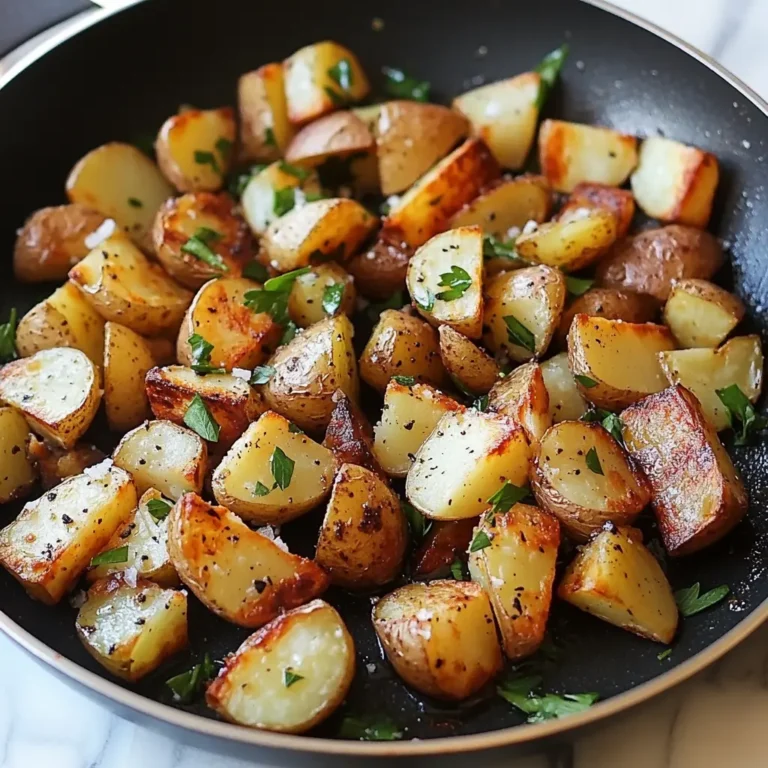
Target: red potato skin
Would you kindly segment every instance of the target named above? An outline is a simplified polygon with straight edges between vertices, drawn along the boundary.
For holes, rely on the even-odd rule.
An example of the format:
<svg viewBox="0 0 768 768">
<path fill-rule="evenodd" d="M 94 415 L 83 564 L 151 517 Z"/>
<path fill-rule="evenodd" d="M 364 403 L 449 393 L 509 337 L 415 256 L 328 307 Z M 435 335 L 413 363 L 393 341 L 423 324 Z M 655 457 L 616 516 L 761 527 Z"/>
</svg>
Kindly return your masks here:
<svg viewBox="0 0 768 768">
<path fill-rule="evenodd" d="M 466 561 L 466 553 L 477 521 L 476 517 L 452 521 L 434 521 L 432 527 L 423 543 L 414 554 L 413 561 L 413 574 L 419 576 L 426 576 L 449 567 L 457 556 Z"/>
</svg>

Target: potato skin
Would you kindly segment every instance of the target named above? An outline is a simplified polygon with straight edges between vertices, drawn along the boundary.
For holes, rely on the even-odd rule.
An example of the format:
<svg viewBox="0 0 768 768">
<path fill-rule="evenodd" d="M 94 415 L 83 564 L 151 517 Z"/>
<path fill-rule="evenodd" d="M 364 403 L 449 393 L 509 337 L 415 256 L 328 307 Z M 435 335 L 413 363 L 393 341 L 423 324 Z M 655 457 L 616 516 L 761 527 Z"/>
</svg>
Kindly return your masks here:
<svg viewBox="0 0 768 768">
<path fill-rule="evenodd" d="M 337 390 L 331 399 L 335 403 L 322 445 L 332 451 L 338 462 L 353 464 L 367 469 L 384 478 L 386 477 L 373 452 L 373 430 L 366 417 L 354 402 L 341 390 Z"/>
<path fill-rule="evenodd" d="M 356 293 L 354 279 L 340 264 L 332 261 L 315 265 L 310 272 L 299 276 L 294 282 L 288 301 L 288 309 L 291 319 L 300 327 L 305 328 L 330 316 L 323 305 L 325 291 L 329 286 L 342 285 L 341 303 L 335 313 L 341 313 L 352 316 L 356 305 Z"/>
<path fill-rule="evenodd" d="M 530 443 L 534 446 L 552 424 L 549 397 L 540 365 L 534 361 L 520 366 L 495 384 L 489 393 L 489 410 L 508 417 L 522 426 Z"/>
<path fill-rule="evenodd" d="M 352 153 L 372 151 L 374 144 L 374 139 L 365 122 L 350 111 L 339 111 L 324 116 L 304 126 L 292 139 L 285 152 L 285 159 L 288 163 L 315 166 L 332 156 L 347 157 Z"/>
<path fill-rule="evenodd" d="M 356 288 L 365 296 L 375 301 L 381 301 L 388 298 L 395 292 L 404 288 L 406 279 L 408 264 L 414 250 L 398 237 L 390 239 L 381 237 L 368 249 L 363 251 L 345 263 L 345 267 L 354 278 Z"/>
<path fill-rule="evenodd" d="M 469 339 L 448 325 L 442 325 L 438 327 L 441 359 L 447 372 L 463 386 L 474 394 L 486 394 L 498 380 L 500 369 L 494 360 L 484 351 L 478 347 Z"/>
<path fill-rule="evenodd" d="M 413 556 L 413 564 L 412 569 L 414 576 L 444 575 L 442 572 L 447 570 L 457 557 L 465 559 L 477 520 L 473 518 L 467 518 L 462 520 L 440 520 L 434 521 L 425 539 Z"/>
<path fill-rule="evenodd" d="M 588 182 L 582 182 L 573 189 L 566 202 L 560 210 L 559 216 L 581 209 L 598 209 L 613 213 L 616 218 L 617 232 L 617 237 L 622 238 L 627 234 L 635 212 L 635 199 L 630 191 L 603 184 Z"/>
</svg>

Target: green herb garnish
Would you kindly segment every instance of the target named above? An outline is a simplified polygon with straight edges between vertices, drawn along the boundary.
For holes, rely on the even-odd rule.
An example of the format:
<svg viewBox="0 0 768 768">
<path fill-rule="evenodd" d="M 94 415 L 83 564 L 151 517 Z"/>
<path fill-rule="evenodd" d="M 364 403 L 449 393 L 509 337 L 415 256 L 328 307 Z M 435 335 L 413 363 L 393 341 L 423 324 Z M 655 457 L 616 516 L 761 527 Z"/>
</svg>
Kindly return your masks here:
<svg viewBox="0 0 768 768">
<path fill-rule="evenodd" d="M 171 504 L 161 499 L 150 499 L 147 504 L 147 509 L 150 515 L 158 522 L 164 520 L 170 512 L 172 508 Z"/>
<path fill-rule="evenodd" d="M 0 363 L 5 363 L 9 362 L 17 357 L 15 342 L 17 325 L 17 312 L 16 308 L 11 308 L 9 315 L 9 322 L 0 325 Z"/>
<path fill-rule="evenodd" d="M 253 495 L 259 497 L 265 496 L 271 492 L 272 490 L 258 480 L 255 484 L 253 491 Z"/>
<path fill-rule="evenodd" d="M 93 566 L 124 563 L 128 561 L 129 549 L 128 544 L 99 553 L 90 560 L 90 565 Z"/>
<path fill-rule="evenodd" d="M 268 165 L 260 164 L 254 164 L 248 170 L 235 173 L 230 178 L 227 187 L 229 192 L 235 199 L 239 200 L 242 196 L 251 179 L 265 169 Z"/>
<path fill-rule="evenodd" d="M 210 165 L 214 172 L 220 175 L 221 171 L 217 160 L 213 152 L 201 150 L 194 150 L 194 159 L 197 164 L 202 165 Z"/>
<path fill-rule="evenodd" d="M 280 171 L 286 174 L 294 177 L 303 182 L 310 176 L 310 171 L 299 166 L 291 164 L 283 160 L 281 160 L 278 165 Z"/>
<path fill-rule="evenodd" d="M 579 420 L 586 422 L 596 422 L 601 424 L 613 437 L 620 445 L 624 446 L 623 435 L 623 430 L 624 424 L 622 420 L 618 415 L 606 410 L 594 407 L 588 410 Z"/>
<path fill-rule="evenodd" d="M 449 290 L 436 294 L 434 298 L 444 301 L 452 301 L 461 298 L 472 285 L 472 280 L 469 274 L 461 267 L 453 265 L 449 272 L 440 274 L 440 279 L 439 286 L 449 288 Z"/>
<path fill-rule="evenodd" d="M 220 426 L 212 416 L 205 403 L 199 394 L 195 394 L 183 417 L 183 423 L 204 439 L 213 442 L 217 442 L 219 438 Z"/>
<path fill-rule="evenodd" d="M 303 430 L 298 426 L 292 422 L 289 422 L 288 431 L 293 434 L 305 434 Z"/>
<path fill-rule="evenodd" d="M 192 255 L 218 270 L 223 271 L 228 271 L 228 268 L 220 256 L 211 249 L 209 244 L 221 239 L 221 235 L 217 232 L 206 227 L 202 227 L 196 230 L 195 234 L 184 243 L 181 247 L 181 251 Z"/>
<path fill-rule="evenodd" d="M 410 388 L 416 383 L 416 379 L 412 376 L 400 375 L 396 375 L 391 377 L 392 380 L 399 384 Z"/>
<path fill-rule="evenodd" d="M 209 374 L 213 374 L 226 373 L 225 368 L 212 366 L 210 358 L 214 346 L 208 342 L 200 334 L 193 334 L 188 340 L 193 361 L 191 368 L 197 373 L 202 375 Z"/>
<path fill-rule="evenodd" d="M 294 282 L 296 278 L 310 271 L 310 267 L 303 267 L 265 281 L 262 288 L 246 292 L 244 296 L 244 302 L 247 307 L 256 312 L 264 312 L 270 315 L 276 323 L 280 324 L 287 328 L 292 327 L 295 335 L 296 326 L 291 323 L 288 313 L 288 299 Z"/>
<path fill-rule="evenodd" d="M 698 582 L 690 587 L 679 590 L 674 593 L 675 598 L 680 612 L 683 617 L 690 617 L 722 601 L 730 592 L 728 585 L 721 585 L 703 594 L 700 594 L 700 583 Z"/>
<path fill-rule="evenodd" d="M 220 137 L 215 144 L 215 148 L 218 150 L 224 161 L 228 160 L 232 150 L 233 142 L 225 137 Z"/>
<path fill-rule="evenodd" d="M 476 552 L 488 547 L 491 543 L 491 538 L 484 530 L 480 530 L 475 533 L 469 548 L 470 553 Z"/>
<path fill-rule="evenodd" d="M 737 385 L 733 384 L 725 388 L 715 390 L 716 394 L 727 410 L 731 426 L 735 433 L 735 445 L 746 445 L 755 433 L 768 428 L 768 419 L 757 412 L 752 403 Z M 736 421 L 742 425 L 740 431 L 736 431 Z"/>
<path fill-rule="evenodd" d="M 258 261 L 251 261 L 243 267 L 242 276 L 262 283 L 269 279 L 269 273 L 266 267 Z"/>
<path fill-rule="evenodd" d="M 385 716 L 379 718 L 369 717 L 354 717 L 348 716 L 343 720 L 338 734 L 340 738 L 368 741 L 379 741 L 398 740 L 403 738 L 403 733 L 389 717 Z"/>
<path fill-rule="evenodd" d="M 575 297 L 581 296 L 589 290 L 594 285 L 595 281 L 594 279 L 586 278 L 578 278 L 567 274 L 565 277 L 568 293 Z"/>
<path fill-rule="evenodd" d="M 591 378 L 585 375 L 578 374 L 574 375 L 574 379 L 583 386 L 588 389 L 597 386 L 597 382 Z"/>
<path fill-rule="evenodd" d="M 569 52 L 569 46 L 564 44 L 548 54 L 534 70 L 540 75 L 541 80 L 536 102 L 536 107 L 540 110 L 546 101 L 552 88 L 556 81 L 567 57 Z"/>
<path fill-rule="evenodd" d="M 137 198 L 133 197 L 129 197 L 128 202 L 131 207 L 137 208 L 141 208 L 144 206 L 143 205 L 142 201 Z"/>
<path fill-rule="evenodd" d="M 324 288 L 322 299 L 322 305 L 325 312 L 330 316 L 334 316 L 341 306 L 343 300 L 345 287 L 343 283 L 334 283 Z"/>
<path fill-rule="evenodd" d="M 528 722 L 540 722 L 546 720 L 563 717 L 583 711 L 587 709 L 599 699 L 598 693 L 564 694 L 543 694 L 539 695 L 532 693 L 541 683 L 541 678 L 537 676 L 529 676 L 502 682 L 496 689 L 500 696 L 527 715 Z"/>
<path fill-rule="evenodd" d="M 657 658 L 660 662 L 664 660 L 670 656 L 672 652 L 672 648 L 666 648 L 666 649 L 657 654 Z"/>
<path fill-rule="evenodd" d="M 489 397 L 486 393 L 474 400 L 471 407 L 479 411 L 484 412 L 488 412 L 489 402 Z"/>
<path fill-rule="evenodd" d="M 249 381 L 252 386 L 265 384 L 275 375 L 276 371 L 274 367 L 267 365 L 254 367 Z"/>
<path fill-rule="evenodd" d="M 283 682 L 285 687 L 288 688 L 299 681 L 304 679 L 305 677 L 293 671 L 292 667 L 286 667 L 283 672 Z"/>
<path fill-rule="evenodd" d="M 417 306 L 426 312 L 430 312 L 434 309 L 435 295 L 428 289 L 424 288 L 421 286 L 415 286 L 413 292 L 412 298 Z"/>
<path fill-rule="evenodd" d="M 353 84 L 353 73 L 351 63 L 349 59 L 343 58 L 336 63 L 335 65 L 328 69 L 328 76 L 345 92 L 350 90 Z"/>
<path fill-rule="evenodd" d="M 595 447 L 591 447 L 588 451 L 585 458 L 587 467 L 594 473 L 600 475 L 604 475 L 604 473 Z"/>
<path fill-rule="evenodd" d="M 166 685 L 173 691 L 174 701 L 180 703 L 187 703 L 202 690 L 203 686 L 215 675 L 216 669 L 208 653 L 206 653 L 202 662 L 195 665 L 189 670 L 167 680 Z"/>
<path fill-rule="evenodd" d="M 529 329 L 513 316 L 509 315 L 502 318 L 507 326 L 507 330 L 508 340 L 512 343 L 522 347 L 534 354 L 536 344 L 534 335 Z"/>
<path fill-rule="evenodd" d="M 432 521 L 426 518 L 414 507 L 406 500 L 401 500 L 401 507 L 407 520 L 411 535 L 412 540 L 417 544 L 422 541 L 432 527 Z"/>
<path fill-rule="evenodd" d="M 468 570 L 465 562 L 456 556 L 450 567 L 450 571 L 453 578 L 458 581 L 463 581 L 468 580 Z"/>
<path fill-rule="evenodd" d="M 283 452 L 281 448 L 275 447 L 270 460 L 270 469 L 275 481 L 275 487 L 279 487 L 281 490 L 285 490 L 291 482 L 295 465 L 295 462 Z"/>
<path fill-rule="evenodd" d="M 271 127 L 266 127 L 264 135 L 264 142 L 265 146 L 273 147 L 277 148 L 277 143 L 273 128 Z"/>
<path fill-rule="evenodd" d="M 274 202 L 273 209 L 274 213 L 277 217 L 281 217 L 295 208 L 295 187 L 286 187 L 274 190 Z"/>
<path fill-rule="evenodd" d="M 385 77 L 385 89 L 388 94 L 395 98 L 426 102 L 429 100 L 429 96 L 431 85 L 428 81 L 421 81 L 407 75 L 401 70 L 383 66 L 382 71 Z"/>
<path fill-rule="evenodd" d="M 524 266 L 528 263 L 519 256 L 515 249 L 515 241 L 502 241 L 491 235 L 485 235 L 483 239 L 483 258 L 487 260 L 498 258 L 504 259 L 517 264 L 520 266 Z"/>
<path fill-rule="evenodd" d="M 529 490 L 523 487 L 519 487 L 506 480 L 501 488 L 486 501 L 492 505 L 491 513 L 507 513 L 513 506 L 521 501 L 529 495 Z"/>
</svg>

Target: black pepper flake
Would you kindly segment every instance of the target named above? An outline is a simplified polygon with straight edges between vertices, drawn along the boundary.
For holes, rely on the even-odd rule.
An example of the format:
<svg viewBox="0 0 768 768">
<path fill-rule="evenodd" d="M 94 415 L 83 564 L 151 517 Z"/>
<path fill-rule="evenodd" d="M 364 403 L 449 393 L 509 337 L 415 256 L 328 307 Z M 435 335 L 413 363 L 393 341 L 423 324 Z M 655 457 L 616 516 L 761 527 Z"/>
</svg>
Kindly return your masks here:
<svg viewBox="0 0 768 768">
<path fill-rule="evenodd" d="M 72 518 L 68 515 L 65 513 L 66 514 L 62 514 L 62 522 L 67 525 L 71 524 L 74 522 Z"/>
<path fill-rule="evenodd" d="M 254 580 L 254 587 L 259 595 L 265 590 L 267 586 L 267 582 L 263 580 Z"/>
</svg>

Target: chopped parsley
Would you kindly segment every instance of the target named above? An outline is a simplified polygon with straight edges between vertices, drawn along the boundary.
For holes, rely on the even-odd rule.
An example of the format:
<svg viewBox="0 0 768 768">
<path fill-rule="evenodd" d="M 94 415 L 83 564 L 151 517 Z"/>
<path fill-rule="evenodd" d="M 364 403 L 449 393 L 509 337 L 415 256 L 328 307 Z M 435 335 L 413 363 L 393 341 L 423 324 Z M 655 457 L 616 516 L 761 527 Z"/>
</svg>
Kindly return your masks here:
<svg viewBox="0 0 768 768">
<path fill-rule="evenodd" d="M 757 412 L 752 403 L 737 385 L 733 384 L 725 388 L 715 390 L 716 394 L 727 410 L 731 426 L 735 432 L 735 445 L 746 445 L 756 432 L 768 429 L 768 419 Z M 741 424 L 740 431 L 736 429 L 736 422 Z"/>
<path fill-rule="evenodd" d="M 322 299 L 322 305 L 325 312 L 330 316 L 335 315 L 341 306 L 343 300 L 345 287 L 343 283 L 334 283 L 324 288 Z"/>
<path fill-rule="evenodd" d="M 275 483 L 274 487 L 278 487 L 284 491 L 290 484 L 292 479 L 295 463 L 292 459 L 285 454 L 281 448 L 275 447 L 270 460 L 270 467 Z"/>
<path fill-rule="evenodd" d="M 484 549 L 491 545 L 491 538 L 488 533 L 482 530 L 478 530 L 475 534 L 470 544 L 469 551 L 471 553 Z"/>
<path fill-rule="evenodd" d="M 534 334 L 523 324 L 512 315 L 502 317 L 507 327 L 507 332 L 508 340 L 514 344 L 522 347 L 534 354 L 536 344 Z"/>
<path fill-rule="evenodd" d="M 284 669 L 283 674 L 283 682 L 285 687 L 288 688 L 294 684 L 304 679 L 305 677 L 293 671 L 293 668 L 289 666 Z"/>
<path fill-rule="evenodd" d="M 515 241 L 502 241 L 491 235 L 485 235 L 483 239 L 483 256 L 485 260 L 499 258 L 507 260 L 521 266 L 528 264 L 517 253 L 515 249 Z"/>
<path fill-rule="evenodd" d="M 189 703 L 196 694 L 200 693 L 207 682 L 215 676 L 216 668 L 207 652 L 202 661 L 186 671 L 167 680 L 166 684 L 173 693 L 174 701 L 178 703 Z"/>
<path fill-rule="evenodd" d="M 589 290 L 594 284 L 596 280 L 589 278 L 578 278 L 567 274 L 565 277 L 568 293 L 575 297 L 581 296 Z"/>
<path fill-rule="evenodd" d="M 265 281 L 262 288 L 249 291 L 244 294 L 245 305 L 250 309 L 258 313 L 263 312 L 269 314 L 275 322 L 281 324 L 287 329 L 292 327 L 295 335 L 295 326 L 291 323 L 288 311 L 288 299 L 294 282 L 296 278 L 311 271 L 309 267 L 303 267 Z"/>
<path fill-rule="evenodd" d="M 428 81 L 421 81 L 409 76 L 401 70 L 383 66 L 382 71 L 385 77 L 385 89 L 387 94 L 395 98 L 424 102 L 428 102 L 431 85 Z"/>
<path fill-rule="evenodd" d="M 213 442 L 217 442 L 219 438 L 220 426 L 214 419 L 205 403 L 199 394 L 195 394 L 183 417 L 183 423 L 204 439 Z"/>
<path fill-rule="evenodd" d="M 295 187 L 285 187 L 274 191 L 274 197 L 273 212 L 277 217 L 281 217 L 291 211 L 295 206 Z"/>
<path fill-rule="evenodd" d="M 600 475 L 604 475 L 597 451 L 595 447 L 591 447 L 588 451 L 585 458 L 587 467 L 594 473 Z"/>
<path fill-rule="evenodd" d="M 191 254 L 196 258 L 206 263 L 210 266 L 220 271 L 228 271 L 228 268 L 219 254 L 216 253 L 211 249 L 209 244 L 221 239 L 222 236 L 216 231 L 206 227 L 201 227 L 196 230 L 194 235 L 185 242 L 181 247 L 182 252 Z"/>
<path fill-rule="evenodd" d="M 278 165 L 280 171 L 288 175 L 294 176 L 296 178 L 300 181 L 304 181 L 310 176 L 311 172 L 308 170 L 296 165 L 291 164 L 283 160 L 281 160 Z"/>
<path fill-rule="evenodd" d="M 622 420 L 618 415 L 606 410 L 595 407 L 583 414 L 580 420 L 586 422 L 596 422 L 601 424 L 613 437 L 620 445 L 624 446 L 623 435 L 623 430 L 624 424 Z"/>
<path fill-rule="evenodd" d="M 221 137 L 216 141 L 215 146 L 222 157 L 224 161 L 227 161 L 232 151 L 233 142 L 225 137 Z"/>
<path fill-rule="evenodd" d="M 474 400 L 471 407 L 479 411 L 484 412 L 488 411 L 489 403 L 489 396 L 485 394 Z"/>
<path fill-rule="evenodd" d="M 680 612 L 683 617 L 687 617 L 692 616 L 720 602 L 730 594 L 730 588 L 726 585 L 721 585 L 700 595 L 700 583 L 698 582 L 691 586 L 675 592 L 674 596 Z"/>
<path fill-rule="evenodd" d="M 450 571 L 453 578 L 458 581 L 467 581 L 469 576 L 466 563 L 457 556 L 450 565 Z"/>
<path fill-rule="evenodd" d="M 194 159 L 197 164 L 202 165 L 210 165 L 214 172 L 220 175 L 221 174 L 221 170 L 217 160 L 213 152 L 201 150 L 194 150 Z"/>
<path fill-rule="evenodd" d="M 338 734 L 340 738 L 367 741 L 386 741 L 403 739 L 403 733 L 388 716 L 377 717 L 357 717 L 347 716 L 343 720 Z"/>
<path fill-rule="evenodd" d="M 448 288 L 449 290 L 436 294 L 435 298 L 446 302 L 455 300 L 461 298 L 472 285 L 472 280 L 469 274 L 462 268 L 456 265 L 452 265 L 449 272 L 440 274 L 440 279 L 439 286 Z"/>
<path fill-rule="evenodd" d="M 137 208 L 141 208 L 144 206 L 143 205 L 142 201 L 137 198 L 133 197 L 129 197 L 128 200 L 128 204 L 132 207 Z"/>
<path fill-rule="evenodd" d="M 8 322 L 0 325 L 0 363 L 5 363 L 9 362 L 17 357 L 15 342 L 18 317 L 16 308 L 11 308 Z"/>
<path fill-rule="evenodd" d="M 529 490 L 523 487 L 519 487 L 506 480 L 501 488 L 486 501 L 492 505 L 491 513 L 495 515 L 497 513 L 507 513 L 513 506 L 521 501 L 529 495 Z"/>
<path fill-rule="evenodd" d="M 592 388 L 597 386 L 597 382 L 591 378 L 585 375 L 577 374 L 574 375 L 574 379 L 583 386 L 588 389 Z"/>
<path fill-rule="evenodd" d="M 401 507 L 406 518 L 413 541 L 418 544 L 422 541 L 432 527 L 432 521 L 427 519 L 412 505 L 407 500 L 401 500 Z"/>
<path fill-rule="evenodd" d="M 208 342 L 199 334 L 193 334 L 188 340 L 193 361 L 191 368 L 197 373 L 202 375 L 216 373 L 226 373 L 225 368 L 212 366 L 210 357 L 213 350 L 214 346 Z"/>
<path fill-rule="evenodd" d="M 392 380 L 399 384 L 411 388 L 416 382 L 415 377 L 411 376 L 400 375 L 392 376 Z"/>
<path fill-rule="evenodd" d="M 528 716 L 528 722 L 539 722 L 551 719 L 560 718 L 586 710 L 596 702 L 600 696 L 596 693 L 564 694 L 535 694 L 534 690 L 541 685 L 541 677 L 533 675 L 514 679 L 508 679 L 497 686 L 497 693 L 508 702 Z"/>
<path fill-rule="evenodd" d="M 534 70 L 540 75 L 541 80 L 536 102 L 536 106 L 539 110 L 544 105 L 560 73 L 569 52 L 569 46 L 564 44 L 548 54 Z"/>
<path fill-rule="evenodd" d="M 91 566 L 126 563 L 128 561 L 129 549 L 129 545 L 124 545 L 119 547 L 113 548 L 102 552 L 93 557 L 90 562 Z"/>
<path fill-rule="evenodd" d="M 657 658 L 660 662 L 664 660 L 670 656 L 672 652 L 672 648 L 666 648 L 666 649 L 657 654 Z"/>
<path fill-rule="evenodd" d="M 430 290 L 416 285 L 414 288 L 412 297 L 416 305 L 425 312 L 430 312 L 434 309 L 435 296 Z"/>
<path fill-rule="evenodd" d="M 164 520 L 170 512 L 172 507 L 171 504 L 162 499 L 150 499 L 147 504 L 147 509 L 150 515 L 158 522 Z"/>
<path fill-rule="evenodd" d="M 272 490 L 258 480 L 255 484 L 253 491 L 253 495 L 259 497 L 265 496 L 271 492 Z"/>
<path fill-rule="evenodd" d="M 274 367 L 267 365 L 262 365 L 254 368 L 251 374 L 250 381 L 249 379 L 251 385 L 260 385 L 265 384 L 275 375 L 276 371 Z"/>
<path fill-rule="evenodd" d="M 269 273 L 266 267 L 258 261 L 251 261 L 243 267 L 242 276 L 262 283 L 269 279 Z"/>
<path fill-rule="evenodd" d="M 349 97 L 349 93 L 353 85 L 354 77 L 351 63 L 348 58 L 343 58 L 327 70 L 328 77 L 341 89 L 341 94 L 333 88 L 328 86 L 324 88 L 325 92 L 336 106 L 341 106 L 345 104 Z"/>
<path fill-rule="evenodd" d="M 265 146 L 277 148 L 277 143 L 273 128 L 271 127 L 266 127 L 264 135 L 264 142 Z"/>
</svg>

